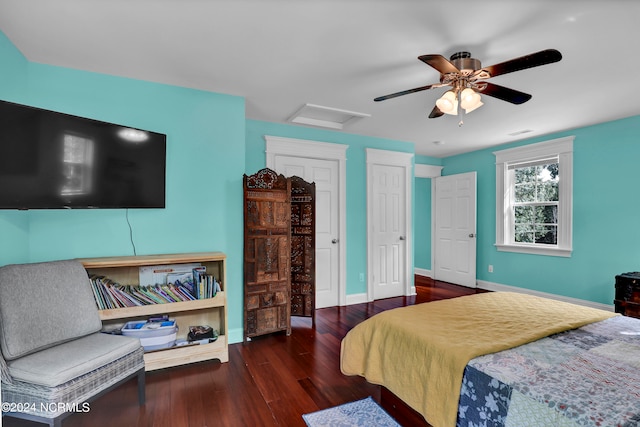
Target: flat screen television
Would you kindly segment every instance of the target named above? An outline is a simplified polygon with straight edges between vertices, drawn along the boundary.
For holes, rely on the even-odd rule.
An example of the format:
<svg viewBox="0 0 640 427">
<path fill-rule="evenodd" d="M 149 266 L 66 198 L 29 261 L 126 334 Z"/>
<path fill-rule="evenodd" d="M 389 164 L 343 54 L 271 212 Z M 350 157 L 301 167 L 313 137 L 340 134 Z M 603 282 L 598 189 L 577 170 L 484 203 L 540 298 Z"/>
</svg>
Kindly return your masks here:
<svg viewBox="0 0 640 427">
<path fill-rule="evenodd" d="M 0 209 L 122 208 L 165 208 L 166 135 L 4 101 L 0 101 Z"/>
</svg>

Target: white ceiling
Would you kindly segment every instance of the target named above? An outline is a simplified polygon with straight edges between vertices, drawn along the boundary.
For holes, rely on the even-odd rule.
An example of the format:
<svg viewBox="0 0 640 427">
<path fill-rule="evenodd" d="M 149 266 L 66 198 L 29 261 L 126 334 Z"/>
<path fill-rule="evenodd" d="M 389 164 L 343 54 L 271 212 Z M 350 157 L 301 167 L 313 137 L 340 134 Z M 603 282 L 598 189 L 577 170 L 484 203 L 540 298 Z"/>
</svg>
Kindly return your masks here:
<svg viewBox="0 0 640 427">
<path fill-rule="evenodd" d="M 640 114 L 639 90 L 634 74 L 640 69 L 640 24 L 640 1 L 541 0 L 431 1 L 421 0 L 0 0 L 0 28 L 29 61 L 246 97 L 246 118 L 283 123 L 306 103 L 371 114 L 346 126 L 345 132 L 416 143 L 416 154 L 442 157 L 530 137 Z M 372 102 L 378 96 L 438 82 L 439 73 L 416 58 L 424 54 L 441 54 L 447 57 L 460 50 L 469 51 L 486 66 L 549 48 L 558 49 L 563 55 L 562 61 L 493 78 L 489 81 L 534 95 L 526 104 L 514 105 L 484 95 L 484 106 L 466 116 L 464 126 L 458 127 L 458 117 L 426 118 L 444 88 L 416 93 L 380 102 Z M 515 137 L 508 134 L 525 130 L 532 131 Z"/>
</svg>

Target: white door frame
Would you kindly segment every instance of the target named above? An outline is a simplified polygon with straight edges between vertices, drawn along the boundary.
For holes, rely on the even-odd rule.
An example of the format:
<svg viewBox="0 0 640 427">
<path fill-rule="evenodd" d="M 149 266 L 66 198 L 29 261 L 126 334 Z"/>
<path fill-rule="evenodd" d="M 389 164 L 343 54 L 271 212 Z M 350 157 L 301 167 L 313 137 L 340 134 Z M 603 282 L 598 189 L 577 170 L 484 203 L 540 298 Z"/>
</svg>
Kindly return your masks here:
<svg viewBox="0 0 640 427">
<path fill-rule="evenodd" d="M 338 293 L 340 306 L 346 305 L 346 152 L 348 145 L 265 135 L 266 147 L 266 166 L 271 169 L 275 169 L 275 160 L 277 155 L 325 160 L 334 160 L 338 162 L 339 196 L 338 194 L 339 206 L 338 221 L 339 227 L 338 248 L 339 252 L 338 269 Z"/>
<path fill-rule="evenodd" d="M 422 164 L 416 164 L 414 170 L 414 174 L 416 178 L 427 178 L 431 179 L 431 224 L 430 222 L 431 229 L 431 268 L 429 271 L 429 277 L 434 278 L 435 252 L 433 249 L 435 246 L 435 209 L 436 205 L 435 188 L 435 182 L 434 178 L 442 176 L 442 172 L 443 166 L 428 165 Z"/>
<path fill-rule="evenodd" d="M 410 295 L 415 292 L 412 270 L 413 264 L 412 202 L 413 186 L 413 153 L 400 152 L 367 148 L 366 152 L 367 172 L 367 264 L 367 301 L 374 301 L 374 280 L 372 279 L 375 247 L 372 213 L 374 208 L 373 185 L 374 181 L 373 164 L 404 167 L 405 172 L 405 228 L 404 235 L 406 239 L 404 277 L 404 295 Z"/>
</svg>

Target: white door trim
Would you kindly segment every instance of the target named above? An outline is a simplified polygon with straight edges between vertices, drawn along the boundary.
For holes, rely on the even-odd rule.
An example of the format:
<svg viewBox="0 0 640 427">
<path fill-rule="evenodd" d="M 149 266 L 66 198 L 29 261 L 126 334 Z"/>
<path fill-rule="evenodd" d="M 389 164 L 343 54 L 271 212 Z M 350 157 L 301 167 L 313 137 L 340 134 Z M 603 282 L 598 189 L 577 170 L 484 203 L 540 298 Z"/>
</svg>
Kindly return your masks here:
<svg viewBox="0 0 640 427">
<path fill-rule="evenodd" d="M 374 262 L 374 235 L 372 213 L 374 208 L 373 203 L 373 165 L 397 166 L 405 168 L 405 230 L 404 234 L 406 241 L 404 276 L 405 277 L 404 294 L 408 296 L 415 293 L 415 286 L 413 286 L 412 262 L 413 248 L 412 216 L 413 172 L 413 153 L 398 152 L 368 148 L 366 150 L 367 174 L 367 287 L 367 298 L 369 302 L 374 300 L 373 282 L 371 275 L 373 271 L 372 266 Z"/>
<path fill-rule="evenodd" d="M 340 306 L 346 305 L 346 152 L 348 145 L 289 138 L 265 135 L 266 147 L 266 167 L 275 169 L 275 159 L 277 155 L 326 160 L 333 160 L 338 162 L 339 196 L 339 211 L 338 215 L 339 231 L 338 243 L 339 257 L 338 289 Z"/>
<path fill-rule="evenodd" d="M 435 250 L 432 249 L 435 247 L 435 235 L 436 201 L 436 182 L 434 178 L 442 176 L 442 172 L 443 166 L 416 164 L 414 174 L 416 178 L 431 178 L 431 258 L 431 272 L 429 277 L 434 277 L 435 255 Z"/>
<path fill-rule="evenodd" d="M 414 174 L 416 178 L 432 178 L 436 177 L 441 176 L 441 172 L 444 166 L 427 165 L 423 164 L 415 164 L 414 169 Z"/>
</svg>

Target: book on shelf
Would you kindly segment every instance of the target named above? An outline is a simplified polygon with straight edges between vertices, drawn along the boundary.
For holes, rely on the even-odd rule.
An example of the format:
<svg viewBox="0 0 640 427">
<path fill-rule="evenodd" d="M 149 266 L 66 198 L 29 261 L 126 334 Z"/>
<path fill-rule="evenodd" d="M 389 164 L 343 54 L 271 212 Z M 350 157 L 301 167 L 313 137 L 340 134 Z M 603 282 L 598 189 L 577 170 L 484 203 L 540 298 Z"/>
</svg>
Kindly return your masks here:
<svg viewBox="0 0 640 427">
<path fill-rule="evenodd" d="M 96 303 L 100 310 L 131 307 L 146 305 L 170 303 L 175 302 L 190 301 L 196 299 L 186 287 L 179 283 L 171 283 L 162 285 L 158 284 L 154 285 L 121 285 L 103 276 L 91 275 L 89 278 Z"/>
<path fill-rule="evenodd" d="M 139 267 L 139 281 L 140 285 L 150 285 L 174 283 L 176 279 L 182 281 L 181 277 L 191 277 L 193 269 L 202 265 L 199 263 L 188 263 L 186 264 L 180 264 L 148 266 Z"/>
<path fill-rule="evenodd" d="M 193 288 L 192 293 L 196 299 L 202 299 L 215 297 L 217 293 L 221 291 L 221 286 L 218 280 L 212 274 L 206 274 L 206 268 L 204 267 L 193 268 Z"/>
</svg>

